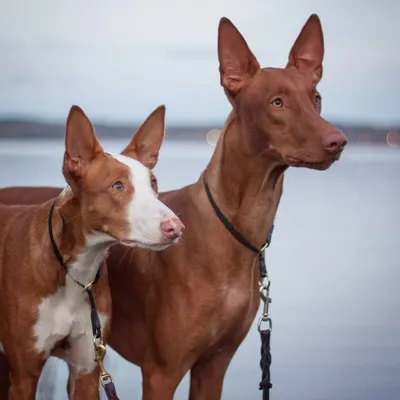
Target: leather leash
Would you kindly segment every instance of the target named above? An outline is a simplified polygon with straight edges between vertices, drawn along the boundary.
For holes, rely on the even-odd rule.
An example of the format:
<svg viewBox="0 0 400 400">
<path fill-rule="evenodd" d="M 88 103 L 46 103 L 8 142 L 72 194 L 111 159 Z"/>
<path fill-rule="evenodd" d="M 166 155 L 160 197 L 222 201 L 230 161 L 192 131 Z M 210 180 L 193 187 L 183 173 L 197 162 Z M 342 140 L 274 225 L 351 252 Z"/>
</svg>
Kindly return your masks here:
<svg viewBox="0 0 400 400">
<path fill-rule="evenodd" d="M 230 223 L 216 203 L 212 195 L 209 186 L 204 178 L 205 190 L 209 201 L 217 216 L 230 234 L 240 243 L 245 247 L 257 254 L 259 260 L 260 282 L 260 287 L 259 289 L 260 297 L 264 305 L 262 314 L 258 321 L 258 330 L 260 334 L 261 342 L 261 354 L 260 367 L 262 371 L 262 379 L 259 385 L 259 390 L 263 391 L 263 400 L 269 400 L 270 396 L 270 390 L 272 387 L 270 380 L 270 372 L 271 360 L 270 342 L 272 327 L 272 320 L 269 314 L 269 306 L 272 300 L 269 295 L 269 291 L 271 282 L 268 276 L 265 260 L 265 251 L 271 243 L 274 226 L 273 223 L 264 245 L 259 249 L 252 244 L 236 230 Z M 267 323 L 267 329 L 262 329 L 263 323 Z"/>
<path fill-rule="evenodd" d="M 108 400 L 119 400 L 112 377 L 105 369 L 104 366 L 103 361 L 106 354 L 106 348 L 103 342 L 101 329 L 101 325 L 92 290 L 92 285 L 98 283 L 101 277 L 104 264 L 104 262 L 100 263 L 99 267 L 94 280 L 85 285 L 76 279 L 70 274 L 68 269 L 64 262 L 61 254 L 55 241 L 53 233 L 52 220 L 56 201 L 55 199 L 51 206 L 48 218 L 48 228 L 49 236 L 53 251 L 59 263 L 67 276 L 88 293 L 91 309 L 91 319 L 95 356 L 94 361 L 98 364 L 100 371 L 100 381 L 105 391 Z"/>
</svg>

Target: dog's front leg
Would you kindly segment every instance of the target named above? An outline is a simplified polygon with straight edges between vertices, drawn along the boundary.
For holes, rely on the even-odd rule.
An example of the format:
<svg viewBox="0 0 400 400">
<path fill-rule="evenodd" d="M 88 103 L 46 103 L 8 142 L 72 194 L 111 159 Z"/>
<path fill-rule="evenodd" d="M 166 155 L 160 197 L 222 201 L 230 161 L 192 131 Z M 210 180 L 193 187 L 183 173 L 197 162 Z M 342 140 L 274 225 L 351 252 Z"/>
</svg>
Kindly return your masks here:
<svg viewBox="0 0 400 400">
<path fill-rule="evenodd" d="M 10 377 L 11 383 L 8 395 L 8 400 L 34 400 L 36 396 L 37 387 L 41 372 L 45 362 L 42 357 L 38 355 L 29 359 L 14 359 L 10 362 L 11 366 L 11 372 Z"/>
<path fill-rule="evenodd" d="M 97 365 L 92 372 L 88 373 L 81 373 L 77 372 L 76 368 L 69 366 L 68 393 L 70 400 L 100 400 L 99 387 L 99 380 L 100 374 Z"/>
<path fill-rule="evenodd" d="M 10 367 L 7 360 L 4 355 L 0 352 L 0 399 L 5 399 L 7 398 L 10 385 Z"/>
<path fill-rule="evenodd" d="M 69 397 L 70 400 L 79 400 L 83 399 L 94 400 L 99 400 L 99 369 L 94 360 L 95 352 L 94 354 L 93 340 L 91 334 L 87 334 L 76 338 L 71 342 L 71 346 L 65 359 L 69 368 L 69 375 L 67 388 Z"/>
<path fill-rule="evenodd" d="M 191 368 L 190 391 L 189 400 L 217 400 L 221 399 L 224 377 L 229 364 L 233 356 L 234 352 L 225 350 L 212 356 L 203 360 L 198 360 L 195 365 Z"/>
</svg>

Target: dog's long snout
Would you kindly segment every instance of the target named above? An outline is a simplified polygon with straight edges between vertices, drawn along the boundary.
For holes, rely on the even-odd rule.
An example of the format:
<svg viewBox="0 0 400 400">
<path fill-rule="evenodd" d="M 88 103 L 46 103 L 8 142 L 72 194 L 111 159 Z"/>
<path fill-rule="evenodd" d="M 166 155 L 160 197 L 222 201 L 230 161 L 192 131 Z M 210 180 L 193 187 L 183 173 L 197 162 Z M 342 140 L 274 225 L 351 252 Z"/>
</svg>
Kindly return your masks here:
<svg viewBox="0 0 400 400">
<path fill-rule="evenodd" d="M 160 226 L 162 231 L 164 235 L 167 239 L 174 239 L 179 238 L 182 234 L 185 228 L 185 227 L 179 218 L 171 218 L 161 222 Z"/>
<path fill-rule="evenodd" d="M 347 139 L 345 135 L 339 130 L 334 130 L 326 135 L 323 145 L 326 150 L 331 153 L 335 153 L 339 152 L 343 150 L 347 143 Z"/>
</svg>

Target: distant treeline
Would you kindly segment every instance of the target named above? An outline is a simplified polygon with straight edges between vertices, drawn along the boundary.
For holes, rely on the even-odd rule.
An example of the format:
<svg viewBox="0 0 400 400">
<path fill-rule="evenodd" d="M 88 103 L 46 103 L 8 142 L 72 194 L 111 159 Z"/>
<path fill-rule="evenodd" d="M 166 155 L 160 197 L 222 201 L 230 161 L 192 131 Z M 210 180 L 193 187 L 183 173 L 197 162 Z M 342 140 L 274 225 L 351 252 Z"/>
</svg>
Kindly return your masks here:
<svg viewBox="0 0 400 400">
<path fill-rule="evenodd" d="M 8 120 L 0 121 L 0 138 L 32 138 L 59 139 L 65 135 L 65 125 L 39 122 Z M 386 143 L 387 134 L 391 131 L 400 134 L 400 127 L 386 128 L 378 128 L 367 126 L 349 126 L 337 124 L 335 125 L 342 130 L 348 138 L 350 143 Z M 200 127 L 186 126 L 178 127 L 167 127 L 166 140 L 205 140 L 207 132 L 211 129 L 218 128 L 217 126 L 204 126 Z M 114 138 L 122 138 L 129 137 L 134 133 L 138 126 L 108 126 L 100 124 L 94 124 L 96 130 L 96 134 L 101 138 L 113 137 Z"/>
</svg>

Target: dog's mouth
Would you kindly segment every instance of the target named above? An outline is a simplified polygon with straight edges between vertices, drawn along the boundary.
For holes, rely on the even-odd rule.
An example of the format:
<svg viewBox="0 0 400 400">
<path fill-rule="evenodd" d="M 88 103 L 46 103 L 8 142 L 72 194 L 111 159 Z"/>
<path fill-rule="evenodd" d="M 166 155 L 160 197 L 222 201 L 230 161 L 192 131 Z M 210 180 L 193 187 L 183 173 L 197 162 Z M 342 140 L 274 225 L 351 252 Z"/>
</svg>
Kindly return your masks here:
<svg viewBox="0 0 400 400">
<path fill-rule="evenodd" d="M 180 237 L 178 237 L 174 239 L 167 242 L 159 243 L 150 243 L 133 240 L 121 240 L 120 243 L 124 245 L 129 247 L 146 249 L 154 251 L 163 251 L 174 245 L 178 243 L 180 239 Z"/>
<path fill-rule="evenodd" d="M 303 160 L 299 158 L 291 157 L 286 157 L 286 162 L 290 167 L 306 168 L 318 170 L 325 170 L 329 168 L 334 162 L 339 160 L 342 153 L 342 151 L 330 155 L 322 160 Z"/>
</svg>

